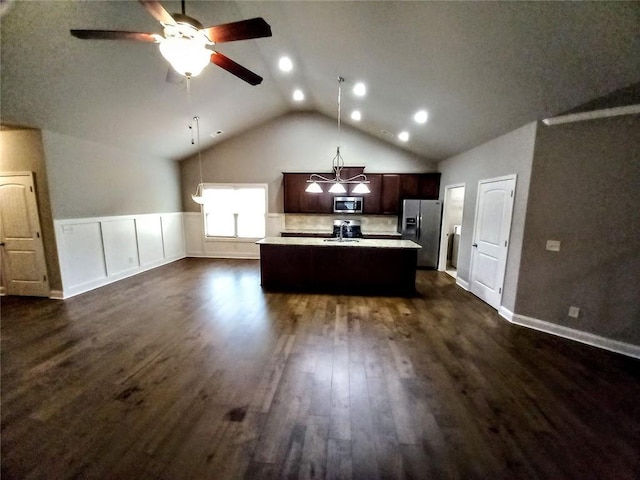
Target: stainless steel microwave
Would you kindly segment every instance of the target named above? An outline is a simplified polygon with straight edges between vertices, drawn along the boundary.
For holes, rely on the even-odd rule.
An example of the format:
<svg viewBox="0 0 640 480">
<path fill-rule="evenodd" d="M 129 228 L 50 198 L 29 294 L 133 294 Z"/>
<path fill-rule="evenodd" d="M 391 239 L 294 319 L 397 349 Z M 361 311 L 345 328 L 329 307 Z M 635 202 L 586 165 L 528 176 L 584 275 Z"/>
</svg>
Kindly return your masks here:
<svg viewBox="0 0 640 480">
<path fill-rule="evenodd" d="M 333 213 L 363 213 L 363 197 L 334 197 L 333 202 Z"/>
</svg>

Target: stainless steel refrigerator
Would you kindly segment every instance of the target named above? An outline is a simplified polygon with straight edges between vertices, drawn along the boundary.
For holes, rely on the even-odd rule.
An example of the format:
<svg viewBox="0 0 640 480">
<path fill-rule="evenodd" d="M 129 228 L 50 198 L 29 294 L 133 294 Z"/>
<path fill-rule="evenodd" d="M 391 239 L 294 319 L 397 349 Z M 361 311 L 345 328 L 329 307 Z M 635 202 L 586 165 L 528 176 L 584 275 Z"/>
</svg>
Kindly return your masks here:
<svg viewBox="0 0 640 480">
<path fill-rule="evenodd" d="M 409 239 L 419 244 L 423 247 L 418 251 L 417 266 L 428 268 L 437 268 L 438 262 L 439 245 L 442 210 L 442 202 L 435 200 L 404 200 L 400 220 L 402 239 Z"/>
</svg>

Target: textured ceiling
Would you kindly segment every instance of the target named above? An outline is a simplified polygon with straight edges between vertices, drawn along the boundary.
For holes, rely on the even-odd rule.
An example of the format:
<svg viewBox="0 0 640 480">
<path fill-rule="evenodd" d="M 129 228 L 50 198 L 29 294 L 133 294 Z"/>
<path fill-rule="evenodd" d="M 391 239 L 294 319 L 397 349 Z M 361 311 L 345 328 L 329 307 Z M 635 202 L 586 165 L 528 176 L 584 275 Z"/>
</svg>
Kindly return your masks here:
<svg viewBox="0 0 640 480">
<path fill-rule="evenodd" d="M 337 76 L 345 77 L 342 121 L 431 160 L 439 161 L 532 121 L 555 115 L 640 80 L 640 2 L 292 2 L 186 2 L 186 13 L 208 26 L 261 16 L 271 25 L 274 37 L 216 45 L 216 49 L 264 77 L 264 83 L 253 88 L 213 64 L 191 82 L 191 106 L 185 84 L 166 83 L 167 64 L 154 44 L 120 41 L 81 41 L 69 35 L 69 29 L 107 29 L 161 33 L 161 27 L 136 1 L 104 2 L 76 1 L 35 2 L 17 1 L 2 15 L 1 122 L 40 128 L 166 158 L 181 159 L 193 153 L 188 126 L 194 113 L 200 117 L 202 143 L 207 146 L 292 110 L 307 109 L 336 118 Z M 288 75 L 278 71 L 277 60 L 283 53 L 292 57 L 296 69 Z M 361 79 L 369 86 L 365 99 L 353 97 L 349 87 Z M 407 129 L 412 138 L 405 144 L 381 134 L 382 129 L 394 133 Z M 411 117 L 421 107 L 429 110 L 429 123 L 418 127 Z M 301 87 L 308 97 L 302 105 L 291 101 L 292 89 Z M 344 113 L 359 107 L 364 118 L 356 125 Z M 180 2 L 162 2 L 169 12 L 180 12 Z M 225 132 L 214 139 L 208 135 L 218 130 Z"/>
</svg>

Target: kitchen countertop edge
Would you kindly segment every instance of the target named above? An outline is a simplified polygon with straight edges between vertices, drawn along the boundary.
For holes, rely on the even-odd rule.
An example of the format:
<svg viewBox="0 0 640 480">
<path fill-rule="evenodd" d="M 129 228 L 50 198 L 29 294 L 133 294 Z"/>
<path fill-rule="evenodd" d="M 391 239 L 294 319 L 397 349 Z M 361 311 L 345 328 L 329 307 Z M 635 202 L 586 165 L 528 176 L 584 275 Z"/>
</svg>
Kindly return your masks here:
<svg viewBox="0 0 640 480">
<path fill-rule="evenodd" d="M 282 245 L 301 246 L 330 247 L 334 246 L 341 247 L 378 248 L 413 249 L 418 249 L 422 248 L 420 245 L 410 240 L 380 239 L 358 239 L 355 242 L 353 238 L 348 241 L 336 241 L 338 240 L 327 241 L 328 239 L 308 237 L 266 237 L 256 242 L 258 245 Z"/>
</svg>

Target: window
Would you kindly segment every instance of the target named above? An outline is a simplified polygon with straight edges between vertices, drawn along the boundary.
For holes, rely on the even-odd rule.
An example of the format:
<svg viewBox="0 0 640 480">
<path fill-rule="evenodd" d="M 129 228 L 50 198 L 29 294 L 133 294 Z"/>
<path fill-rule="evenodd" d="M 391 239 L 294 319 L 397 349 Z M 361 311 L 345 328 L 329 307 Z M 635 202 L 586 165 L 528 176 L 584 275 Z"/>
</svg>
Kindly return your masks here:
<svg viewBox="0 0 640 480">
<path fill-rule="evenodd" d="M 265 225 L 267 190 L 266 185 L 256 184 L 240 184 L 236 185 L 220 184 L 204 184 L 204 203 L 203 208 L 205 223 L 205 236 L 210 237 L 241 238 L 261 238 L 265 236 Z"/>
</svg>

